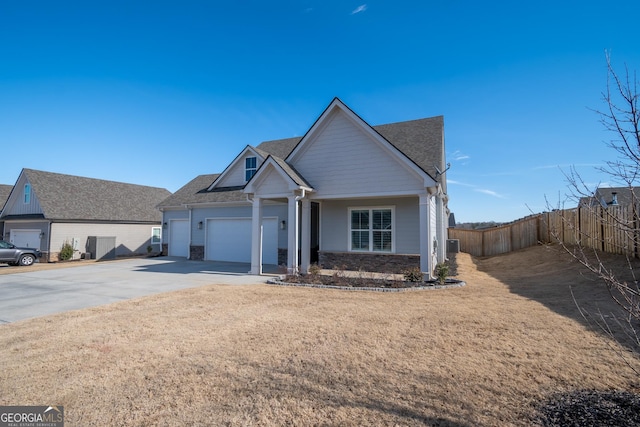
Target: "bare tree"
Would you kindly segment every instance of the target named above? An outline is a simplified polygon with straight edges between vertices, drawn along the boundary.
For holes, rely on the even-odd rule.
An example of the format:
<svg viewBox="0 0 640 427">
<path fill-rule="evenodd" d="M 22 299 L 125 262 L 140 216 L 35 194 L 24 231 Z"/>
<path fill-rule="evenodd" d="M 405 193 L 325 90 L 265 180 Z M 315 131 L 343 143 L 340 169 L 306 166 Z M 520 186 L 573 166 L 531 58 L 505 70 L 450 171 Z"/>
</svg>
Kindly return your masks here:
<svg viewBox="0 0 640 427">
<path fill-rule="evenodd" d="M 590 235 L 591 231 L 576 227 L 575 221 L 571 224 L 563 224 L 576 232 L 571 246 L 556 236 L 571 255 L 605 283 L 611 296 L 621 309 L 622 315 L 607 315 L 600 312 L 590 313 L 579 307 L 584 319 L 595 324 L 609 336 L 620 342 L 622 332 L 626 344 L 630 344 L 635 353 L 640 353 L 640 289 L 637 274 L 640 264 L 640 188 L 636 188 L 640 177 L 640 120 L 638 82 L 635 72 L 630 73 L 626 66 L 623 75 L 617 74 L 611 62 L 610 56 L 606 52 L 607 76 L 606 91 L 602 93 L 605 109 L 594 111 L 599 115 L 601 124 L 614 135 L 607 145 L 616 153 L 616 157 L 599 168 L 611 181 L 626 189 L 624 199 L 619 202 L 627 207 L 623 216 L 615 201 L 602 200 L 596 190 L 589 188 L 575 168 L 565 174 L 569 185 L 570 197 L 578 201 L 580 210 L 597 218 L 600 223 L 614 228 L 618 235 L 624 235 L 623 246 L 614 251 L 626 255 L 626 264 L 623 268 L 603 261 L 598 245 L 592 245 L 596 235 Z M 602 234 L 597 239 L 603 239 Z"/>
</svg>

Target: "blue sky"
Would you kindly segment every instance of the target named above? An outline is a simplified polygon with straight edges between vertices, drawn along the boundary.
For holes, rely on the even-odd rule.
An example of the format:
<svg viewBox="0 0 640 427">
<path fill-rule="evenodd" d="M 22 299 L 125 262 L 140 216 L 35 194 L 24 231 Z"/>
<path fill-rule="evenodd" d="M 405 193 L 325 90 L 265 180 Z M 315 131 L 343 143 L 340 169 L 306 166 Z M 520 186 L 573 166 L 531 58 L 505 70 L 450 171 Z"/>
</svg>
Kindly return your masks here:
<svg viewBox="0 0 640 427">
<path fill-rule="evenodd" d="M 303 135 L 336 95 L 371 125 L 444 115 L 450 203 L 458 221 L 509 221 L 546 209 L 546 199 L 561 206 L 568 189 L 563 173 L 573 164 L 591 186 L 609 181 L 594 168 L 616 155 L 605 143 L 613 137 L 605 132 L 592 109 L 602 108 L 601 94 L 606 84 L 605 49 L 610 52 L 614 66 L 640 71 L 640 50 L 636 20 L 640 13 L 638 0 L 506 2 L 449 1 L 311 0 L 222 2 L 214 1 L 60 1 L 0 0 L 0 184 L 14 184 L 22 167 L 168 188 L 173 192 L 199 174 L 220 172 L 247 145 L 258 145 L 262 141 Z"/>
</svg>

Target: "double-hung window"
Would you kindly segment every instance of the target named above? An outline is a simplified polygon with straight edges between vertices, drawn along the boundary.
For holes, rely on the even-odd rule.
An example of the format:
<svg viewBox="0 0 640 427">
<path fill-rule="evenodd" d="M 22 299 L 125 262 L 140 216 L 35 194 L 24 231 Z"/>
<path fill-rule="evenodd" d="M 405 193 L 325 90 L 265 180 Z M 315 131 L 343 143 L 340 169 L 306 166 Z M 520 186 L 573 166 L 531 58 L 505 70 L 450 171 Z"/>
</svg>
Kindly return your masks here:
<svg viewBox="0 0 640 427">
<path fill-rule="evenodd" d="M 249 157 L 245 159 L 245 181 L 248 181 L 247 182 L 253 177 L 257 170 L 257 161 L 256 157 Z"/>
<path fill-rule="evenodd" d="M 383 208 L 353 208 L 349 210 L 350 220 L 349 240 L 350 250 L 355 251 L 380 252 L 393 252 L 393 208 L 389 207 Z"/>
<path fill-rule="evenodd" d="M 151 244 L 158 244 L 162 243 L 162 228 L 160 227 L 152 227 Z"/>
</svg>

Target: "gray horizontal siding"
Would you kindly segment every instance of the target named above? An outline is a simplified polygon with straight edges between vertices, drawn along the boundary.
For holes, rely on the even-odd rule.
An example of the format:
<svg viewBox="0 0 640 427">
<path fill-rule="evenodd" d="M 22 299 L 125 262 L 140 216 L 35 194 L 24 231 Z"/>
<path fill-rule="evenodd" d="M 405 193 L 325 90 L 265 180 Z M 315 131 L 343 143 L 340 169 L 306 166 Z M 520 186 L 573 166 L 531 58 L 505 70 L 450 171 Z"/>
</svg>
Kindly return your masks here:
<svg viewBox="0 0 640 427">
<path fill-rule="evenodd" d="M 407 197 L 405 198 L 371 199 L 328 201 L 321 202 L 321 250 L 344 252 L 348 251 L 349 216 L 348 212 L 349 208 L 358 207 L 395 206 L 395 238 L 397 254 L 420 254 L 419 229 L 419 210 L 417 197 Z"/>
</svg>

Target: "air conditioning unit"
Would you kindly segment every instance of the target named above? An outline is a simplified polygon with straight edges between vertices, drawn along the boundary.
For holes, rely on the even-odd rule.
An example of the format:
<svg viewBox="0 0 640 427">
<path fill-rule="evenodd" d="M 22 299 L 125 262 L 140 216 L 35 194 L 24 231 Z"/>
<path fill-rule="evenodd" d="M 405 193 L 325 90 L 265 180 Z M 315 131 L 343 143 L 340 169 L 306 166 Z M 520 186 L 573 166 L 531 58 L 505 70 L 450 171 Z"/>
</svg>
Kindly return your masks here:
<svg viewBox="0 0 640 427">
<path fill-rule="evenodd" d="M 460 251 L 460 244 L 459 239 L 447 239 L 446 245 L 447 253 L 459 253 Z"/>
</svg>

